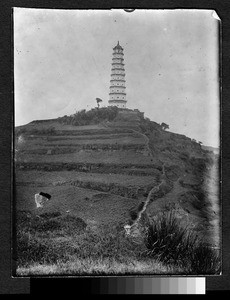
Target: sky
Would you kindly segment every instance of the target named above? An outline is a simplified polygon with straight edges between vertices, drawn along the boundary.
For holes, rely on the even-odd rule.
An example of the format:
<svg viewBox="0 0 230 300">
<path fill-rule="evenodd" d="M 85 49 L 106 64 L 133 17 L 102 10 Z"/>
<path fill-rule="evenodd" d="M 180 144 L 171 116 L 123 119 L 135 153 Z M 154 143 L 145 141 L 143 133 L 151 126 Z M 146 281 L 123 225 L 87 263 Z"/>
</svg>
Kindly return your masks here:
<svg viewBox="0 0 230 300">
<path fill-rule="evenodd" d="M 67 10 L 45 9 L 14 8 L 14 82 L 15 104 L 15 126 L 24 125 L 34 120 L 54 118 L 72 114 L 82 109 L 88 110 L 96 106 L 96 97 L 103 99 L 101 106 L 108 106 L 111 69 L 113 47 L 119 42 L 124 49 L 124 58 L 126 77 L 127 108 L 141 110 L 145 116 L 158 123 L 168 123 L 170 131 L 182 134 L 201 142 L 205 145 L 219 147 L 219 95 L 218 26 L 219 20 L 212 10 L 136 10 L 130 13 L 123 10 Z"/>
</svg>

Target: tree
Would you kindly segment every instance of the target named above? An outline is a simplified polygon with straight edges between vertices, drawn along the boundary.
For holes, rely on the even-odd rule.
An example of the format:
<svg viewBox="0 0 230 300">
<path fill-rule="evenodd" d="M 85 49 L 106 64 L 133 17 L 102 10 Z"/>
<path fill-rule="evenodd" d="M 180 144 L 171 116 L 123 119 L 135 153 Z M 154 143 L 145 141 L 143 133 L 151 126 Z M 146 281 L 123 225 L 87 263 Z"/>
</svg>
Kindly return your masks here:
<svg viewBox="0 0 230 300">
<path fill-rule="evenodd" d="M 100 104 L 98 103 L 102 102 L 102 99 L 98 98 L 96 98 L 97 104 L 99 109 Z"/>
<path fill-rule="evenodd" d="M 165 123 L 161 123 L 161 128 L 164 130 L 169 129 L 169 125 Z"/>
</svg>

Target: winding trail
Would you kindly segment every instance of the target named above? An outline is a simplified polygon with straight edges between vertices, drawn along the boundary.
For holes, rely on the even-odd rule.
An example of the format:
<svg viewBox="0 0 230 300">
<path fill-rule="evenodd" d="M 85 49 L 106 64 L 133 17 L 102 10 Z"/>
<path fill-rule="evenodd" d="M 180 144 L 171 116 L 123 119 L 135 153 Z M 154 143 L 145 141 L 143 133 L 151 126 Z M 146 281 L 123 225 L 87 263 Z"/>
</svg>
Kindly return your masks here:
<svg viewBox="0 0 230 300">
<path fill-rule="evenodd" d="M 165 165 L 162 161 L 162 173 L 160 183 L 156 186 L 153 187 L 148 194 L 147 199 L 146 197 L 145 203 L 143 207 L 139 212 L 137 218 L 132 225 L 126 225 L 124 226 L 127 235 L 135 236 L 139 234 L 138 226 L 141 219 L 142 215 L 145 211 L 146 210 L 148 205 L 151 200 L 153 195 L 159 191 L 163 184 L 165 184 L 166 175 L 165 174 Z M 149 146 L 149 139 L 146 135 L 139 132 L 135 130 L 132 131 L 136 133 L 137 133 L 143 137 L 144 137 L 145 141 L 145 145 L 148 151 L 151 158 L 153 158 L 153 155 L 151 150 Z"/>
<path fill-rule="evenodd" d="M 162 173 L 161 177 L 160 182 L 158 185 L 153 187 L 148 194 L 148 195 L 145 201 L 143 208 L 140 210 L 136 219 L 132 225 L 125 225 L 124 228 L 126 232 L 126 234 L 131 236 L 135 236 L 139 235 L 139 231 L 138 229 L 139 223 L 143 214 L 146 210 L 154 194 L 160 191 L 160 189 L 166 182 L 165 167 L 165 163 L 159 160 L 161 162 L 162 166 Z M 149 138 L 144 134 L 136 130 L 132 129 L 133 133 L 135 133 L 143 137 L 145 142 L 145 145 L 150 157 L 153 159 L 154 159 L 152 152 L 149 145 Z M 108 127 L 106 124 L 105 127 Z"/>
</svg>

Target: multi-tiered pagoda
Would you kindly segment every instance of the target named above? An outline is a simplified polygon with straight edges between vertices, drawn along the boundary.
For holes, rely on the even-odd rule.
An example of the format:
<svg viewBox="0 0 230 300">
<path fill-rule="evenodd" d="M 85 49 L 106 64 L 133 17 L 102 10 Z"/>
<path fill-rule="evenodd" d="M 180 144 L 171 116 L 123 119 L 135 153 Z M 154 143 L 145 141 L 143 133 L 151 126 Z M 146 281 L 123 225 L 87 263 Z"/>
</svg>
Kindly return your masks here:
<svg viewBox="0 0 230 300">
<path fill-rule="evenodd" d="M 109 99 L 109 105 L 112 106 L 116 106 L 120 108 L 126 108 L 126 95 L 125 88 L 126 90 L 125 83 L 125 79 L 124 58 L 123 49 L 119 44 L 119 40 L 118 43 L 113 49 L 112 67 L 111 72 L 110 88 Z"/>
</svg>

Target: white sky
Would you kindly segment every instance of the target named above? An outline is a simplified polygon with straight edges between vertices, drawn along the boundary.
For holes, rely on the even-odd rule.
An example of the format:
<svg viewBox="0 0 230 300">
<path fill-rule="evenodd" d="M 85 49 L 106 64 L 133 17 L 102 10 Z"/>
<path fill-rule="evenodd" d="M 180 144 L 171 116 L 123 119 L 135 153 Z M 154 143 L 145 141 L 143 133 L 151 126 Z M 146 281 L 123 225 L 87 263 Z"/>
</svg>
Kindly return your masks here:
<svg viewBox="0 0 230 300">
<path fill-rule="evenodd" d="M 219 146 L 219 126 L 218 29 L 218 21 L 212 15 L 213 11 L 209 10 L 136 10 L 132 13 L 128 13 L 122 10 L 62 10 L 40 9 L 14 8 L 14 52 L 15 96 L 15 126 L 22 125 L 37 119 L 48 119 L 71 114 L 80 109 L 90 109 L 96 106 L 96 97 L 103 99 L 102 105 L 108 106 L 110 78 L 112 58 L 112 49 L 119 41 L 124 50 L 126 77 L 127 107 L 132 109 L 137 108 L 141 111 L 145 112 L 145 116 L 158 123 L 164 122 L 170 125 L 170 131 L 183 134 L 214 147 Z"/>
</svg>

